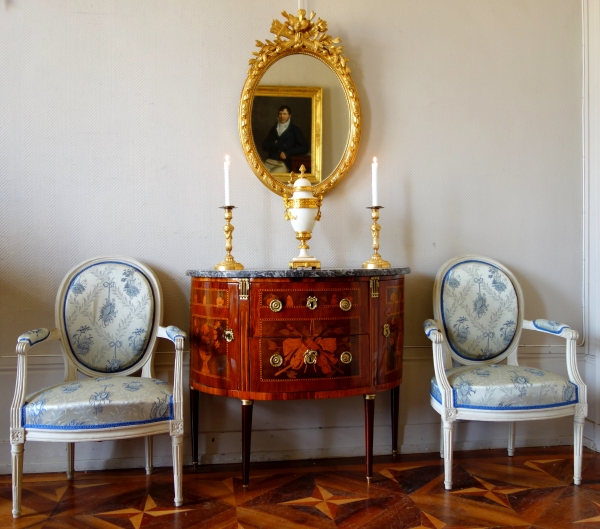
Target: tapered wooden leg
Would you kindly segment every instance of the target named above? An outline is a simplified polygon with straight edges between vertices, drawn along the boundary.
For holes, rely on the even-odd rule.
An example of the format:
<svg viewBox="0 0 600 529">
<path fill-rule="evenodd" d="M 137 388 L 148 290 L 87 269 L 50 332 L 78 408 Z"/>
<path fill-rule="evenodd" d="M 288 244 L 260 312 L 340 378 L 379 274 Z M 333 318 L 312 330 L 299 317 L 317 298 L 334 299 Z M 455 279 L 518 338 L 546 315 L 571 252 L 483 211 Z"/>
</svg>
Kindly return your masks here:
<svg viewBox="0 0 600 529">
<path fill-rule="evenodd" d="M 400 388 L 401 387 L 397 386 L 391 390 L 391 414 L 392 436 L 392 455 L 398 455 L 398 436 L 399 414 L 400 392 Z"/>
<path fill-rule="evenodd" d="M 74 471 L 75 449 L 75 443 L 69 442 L 67 445 L 67 478 L 70 480 L 74 478 Z"/>
<path fill-rule="evenodd" d="M 190 388 L 190 401 L 191 423 L 191 431 L 192 453 L 192 462 L 194 466 L 197 466 L 199 462 L 198 449 L 198 425 L 199 403 L 199 391 L 192 388 Z"/>
<path fill-rule="evenodd" d="M 174 435 L 171 437 L 172 445 L 173 473 L 174 473 L 174 490 L 175 494 L 174 501 L 175 506 L 179 507 L 183 504 L 182 489 L 182 457 L 183 437 L 180 435 Z"/>
<path fill-rule="evenodd" d="M 515 421 L 511 421 L 510 423 L 509 421 L 509 427 L 508 450 L 508 456 L 514 456 L 515 447 L 516 429 L 516 423 Z"/>
<path fill-rule="evenodd" d="M 24 445 L 22 444 L 11 444 L 12 470 L 12 489 L 13 505 L 12 512 L 13 518 L 19 518 L 21 514 L 21 495 L 22 485 L 23 463 L 23 459 Z"/>
<path fill-rule="evenodd" d="M 146 474 L 150 476 L 153 472 L 153 436 L 145 436 L 145 445 L 146 467 Z"/>
<path fill-rule="evenodd" d="M 364 396 L 365 433 L 366 463 L 366 478 L 369 483 L 372 479 L 373 441 L 374 415 L 374 404 L 375 394 L 368 394 Z"/>
<path fill-rule="evenodd" d="M 581 484 L 582 462 L 582 453 L 583 433 L 585 417 L 580 417 L 574 416 L 574 484 L 579 485 Z"/>
<path fill-rule="evenodd" d="M 443 460 L 444 458 L 444 427 L 443 422 L 444 421 L 440 420 L 440 456 Z"/>
<path fill-rule="evenodd" d="M 443 421 L 443 433 L 444 451 L 445 487 L 446 490 L 452 490 L 452 475 L 453 453 L 453 447 L 454 421 Z"/>
<path fill-rule="evenodd" d="M 249 486 L 249 469 L 250 465 L 251 443 L 252 422 L 253 400 L 242 400 L 242 484 L 245 489 Z"/>
</svg>

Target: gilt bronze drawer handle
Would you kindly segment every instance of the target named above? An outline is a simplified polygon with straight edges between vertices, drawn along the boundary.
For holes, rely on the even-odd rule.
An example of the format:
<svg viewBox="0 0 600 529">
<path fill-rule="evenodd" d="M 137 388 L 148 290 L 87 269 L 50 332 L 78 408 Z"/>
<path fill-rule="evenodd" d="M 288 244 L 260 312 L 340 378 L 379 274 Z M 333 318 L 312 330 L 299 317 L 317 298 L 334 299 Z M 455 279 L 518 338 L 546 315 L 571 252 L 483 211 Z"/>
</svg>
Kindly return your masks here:
<svg viewBox="0 0 600 529">
<path fill-rule="evenodd" d="M 283 357 L 279 354 L 276 353 L 271 356 L 270 360 L 270 364 L 274 367 L 280 367 L 283 363 Z"/>
<path fill-rule="evenodd" d="M 352 307 L 352 303 L 349 299 L 345 298 L 340 301 L 339 305 L 342 311 L 349 311 Z"/>
<path fill-rule="evenodd" d="M 318 302 L 317 297 L 312 296 L 308 296 L 306 304 L 307 308 L 308 308 L 311 310 L 315 310 L 317 307 Z"/>
<path fill-rule="evenodd" d="M 344 351 L 340 356 L 340 361 L 345 364 L 347 364 L 351 363 L 352 359 L 352 354 L 348 351 Z"/>
<path fill-rule="evenodd" d="M 277 312 L 281 311 L 283 307 L 283 303 L 278 299 L 273 299 L 269 304 L 269 306 L 272 312 Z"/>
<path fill-rule="evenodd" d="M 383 334 L 386 338 L 390 336 L 390 325 L 386 323 L 386 324 L 383 325 Z"/>
<path fill-rule="evenodd" d="M 224 333 L 224 337 L 227 342 L 229 342 L 233 341 L 234 337 L 234 333 L 232 329 L 225 329 Z"/>
<path fill-rule="evenodd" d="M 304 354 L 304 363 L 307 364 L 316 364 L 317 361 L 318 351 L 308 349 Z"/>
</svg>

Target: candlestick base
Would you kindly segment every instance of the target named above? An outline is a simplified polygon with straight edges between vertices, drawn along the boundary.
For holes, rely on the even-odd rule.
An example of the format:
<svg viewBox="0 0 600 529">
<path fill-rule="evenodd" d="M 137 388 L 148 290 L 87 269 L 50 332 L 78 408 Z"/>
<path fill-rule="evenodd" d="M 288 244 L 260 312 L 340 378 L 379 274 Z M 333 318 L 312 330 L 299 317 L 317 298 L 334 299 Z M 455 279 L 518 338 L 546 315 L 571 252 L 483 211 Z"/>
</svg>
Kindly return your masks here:
<svg viewBox="0 0 600 529">
<path fill-rule="evenodd" d="M 226 241 L 225 247 L 226 251 L 226 255 L 223 261 L 214 266 L 215 270 L 223 271 L 228 270 L 243 270 L 244 266 L 240 263 L 236 262 L 231 252 L 232 248 L 232 234 L 234 230 L 234 226 L 230 222 L 232 218 L 232 211 L 236 206 L 222 206 L 221 209 L 224 209 L 224 216 L 226 223 L 223 229 Z"/>
<path fill-rule="evenodd" d="M 381 206 L 371 206 L 366 209 L 371 209 L 371 216 L 373 220 L 373 224 L 371 225 L 372 245 L 374 252 L 370 260 L 366 261 L 362 264 L 362 268 L 367 269 L 373 269 L 390 268 L 390 263 L 382 258 L 379 253 L 379 233 L 381 228 L 377 221 L 379 218 L 379 209 L 384 208 Z"/>
</svg>

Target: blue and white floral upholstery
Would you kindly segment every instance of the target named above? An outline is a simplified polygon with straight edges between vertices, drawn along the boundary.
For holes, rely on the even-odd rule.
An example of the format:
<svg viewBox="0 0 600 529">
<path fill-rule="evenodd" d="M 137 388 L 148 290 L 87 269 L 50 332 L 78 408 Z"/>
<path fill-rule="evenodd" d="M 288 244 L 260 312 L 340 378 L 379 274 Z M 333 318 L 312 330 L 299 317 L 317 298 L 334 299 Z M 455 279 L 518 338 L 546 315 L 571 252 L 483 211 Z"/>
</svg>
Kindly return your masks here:
<svg viewBox="0 0 600 529">
<path fill-rule="evenodd" d="M 96 378 L 84 379 L 51 386 L 26 397 L 26 401 L 22 408 L 22 425 L 26 428 L 66 430 L 76 430 L 145 424 L 173 420 L 173 388 L 164 381 L 151 378 L 116 376 L 105 376 Z"/>
<path fill-rule="evenodd" d="M 488 262 L 472 260 L 458 263 L 447 271 L 442 281 L 441 304 L 442 319 L 445 333 L 448 339 L 448 344 L 457 355 L 470 360 L 486 360 L 496 358 L 506 351 L 515 337 L 516 323 L 519 317 L 516 290 L 511 281 L 502 270 Z"/>
<path fill-rule="evenodd" d="M 119 262 L 105 262 L 94 264 L 82 270 L 71 279 L 62 309 L 68 344 L 76 360 L 89 368 L 101 373 L 119 372 L 132 366 L 142 358 L 148 346 L 148 339 L 153 330 L 154 314 L 154 296 L 150 282 L 143 272 L 131 264 Z"/>
<path fill-rule="evenodd" d="M 509 422 L 508 454 L 513 456 L 515 443 L 515 421 L 553 418 L 572 415 L 574 419 L 574 483 L 581 484 L 583 426 L 587 411 L 587 389 L 577 370 L 576 345 L 578 333 L 564 324 L 549 319 L 525 320 L 522 292 L 516 278 L 506 267 L 489 258 L 468 255 L 451 259 L 440 268 L 434 283 L 434 319 L 425 320 L 424 333 L 432 341 L 435 376 L 430 380 L 430 404 L 441 415 L 442 425 L 441 453 L 445 460 L 445 488 L 452 489 L 452 469 L 454 424 L 459 419 Z M 535 367 L 518 366 L 517 354 L 520 336 L 523 329 L 534 330 L 566 339 L 566 363 L 568 378 Z"/>
<path fill-rule="evenodd" d="M 152 435 L 170 433 L 172 446 L 175 500 L 176 507 L 182 504 L 182 450 L 183 434 L 182 401 L 182 370 L 185 333 L 174 326 L 162 327 L 162 295 L 160 285 L 152 270 L 138 261 L 128 258 L 111 256 L 91 259 L 73 268 L 63 280 L 56 298 L 56 329 L 38 328 L 20 335 L 17 342 L 17 372 L 15 393 L 11 407 L 11 426 L 10 433 L 13 473 L 13 517 L 20 517 L 24 441 L 67 442 L 67 475 L 71 480 L 74 469 L 74 443 L 80 441 L 98 441 L 144 437 L 146 444 L 146 472 L 152 472 Z M 27 387 L 27 369 L 29 348 L 60 339 L 65 361 L 65 377 L 61 383 L 32 392 Z M 172 385 L 154 376 L 153 361 L 158 338 L 166 338 L 175 344 L 175 357 Z"/>
<path fill-rule="evenodd" d="M 452 407 L 485 410 L 519 410 L 549 408 L 578 403 L 577 389 L 576 385 L 560 376 L 537 368 L 499 364 L 488 364 L 481 366 L 460 366 L 446 371 L 446 376 L 452 388 Z M 441 393 L 435 375 L 431 380 L 431 396 L 442 405 Z"/>
</svg>

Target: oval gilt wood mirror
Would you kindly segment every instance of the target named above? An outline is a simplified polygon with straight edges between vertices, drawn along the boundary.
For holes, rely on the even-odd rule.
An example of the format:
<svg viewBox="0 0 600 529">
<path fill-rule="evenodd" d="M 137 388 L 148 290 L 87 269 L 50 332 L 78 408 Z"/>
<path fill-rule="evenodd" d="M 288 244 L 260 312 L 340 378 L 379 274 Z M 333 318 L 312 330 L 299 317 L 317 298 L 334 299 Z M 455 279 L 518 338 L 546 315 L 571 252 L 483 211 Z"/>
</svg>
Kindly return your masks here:
<svg viewBox="0 0 600 529">
<path fill-rule="evenodd" d="M 247 78 L 242 91 L 239 113 L 239 130 L 242 146 L 247 160 L 254 172 L 264 185 L 282 197 L 289 193 L 290 172 L 299 173 L 300 165 L 305 167 L 305 176 L 312 182 L 314 196 L 322 196 L 338 184 L 347 173 L 355 159 L 361 134 L 361 114 L 358 94 L 351 77 L 347 58 L 343 57 L 339 39 L 328 36 L 326 22 L 316 18 L 313 11 L 307 18 L 305 10 L 298 10 L 298 17 L 282 11 L 284 22 L 274 20 L 270 30 L 275 36 L 274 40 L 257 41 L 258 51 L 253 52 Z"/>
</svg>

